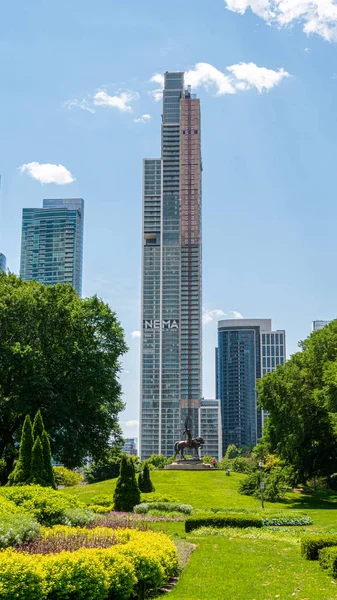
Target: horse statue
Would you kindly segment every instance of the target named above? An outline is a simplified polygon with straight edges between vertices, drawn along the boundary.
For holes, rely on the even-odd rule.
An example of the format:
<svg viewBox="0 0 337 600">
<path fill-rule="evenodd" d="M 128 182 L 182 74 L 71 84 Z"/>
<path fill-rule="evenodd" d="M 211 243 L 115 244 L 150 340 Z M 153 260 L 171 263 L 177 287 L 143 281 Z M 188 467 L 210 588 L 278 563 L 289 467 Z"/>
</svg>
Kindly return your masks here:
<svg viewBox="0 0 337 600">
<path fill-rule="evenodd" d="M 174 458 L 174 460 L 179 453 L 180 453 L 180 458 L 185 460 L 184 453 L 184 449 L 188 448 L 192 450 L 195 449 L 196 452 L 199 458 L 199 448 L 202 448 L 204 443 L 204 439 L 201 437 L 195 437 L 197 438 L 192 438 L 175 442 L 174 447 L 175 454 Z"/>
</svg>

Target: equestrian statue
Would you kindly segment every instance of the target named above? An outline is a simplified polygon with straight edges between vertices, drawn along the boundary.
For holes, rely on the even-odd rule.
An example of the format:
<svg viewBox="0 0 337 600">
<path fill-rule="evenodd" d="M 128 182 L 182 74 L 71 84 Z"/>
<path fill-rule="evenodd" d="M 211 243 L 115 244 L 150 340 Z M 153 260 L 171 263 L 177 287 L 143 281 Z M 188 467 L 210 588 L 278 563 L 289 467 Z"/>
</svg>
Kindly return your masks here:
<svg viewBox="0 0 337 600">
<path fill-rule="evenodd" d="M 188 448 L 192 451 L 192 455 L 194 449 L 199 459 L 199 448 L 202 448 L 205 440 L 201 437 L 192 438 L 191 430 L 189 427 L 189 415 L 186 416 L 185 423 L 185 428 L 184 432 L 185 436 L 185 440 L 175 442 L 174 447 L 175 454 L 174 458 L 175 460 L 177 456 L 180 452 L 180 458 L 186 461 L 184 454 L 184 449 Z"/>
</svg>

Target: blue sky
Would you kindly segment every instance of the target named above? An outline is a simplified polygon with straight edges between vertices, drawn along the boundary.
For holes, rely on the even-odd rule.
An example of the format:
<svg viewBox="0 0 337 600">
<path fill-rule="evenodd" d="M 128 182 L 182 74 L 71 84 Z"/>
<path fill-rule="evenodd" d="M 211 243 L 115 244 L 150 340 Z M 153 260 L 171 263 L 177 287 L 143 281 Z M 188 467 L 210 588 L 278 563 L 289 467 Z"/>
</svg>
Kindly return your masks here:
<svg viewBox="0 0 337 600">
<path fill-rule="evenodd" d="M 214 352 L 217 314 L 238 312 L 247 318 L 272 318 L 274 327 L 286 329 L 289 355 L 297 350 L 297 342 L 310 334 L 311 320 L 336 318 L 337 280 L 334 273 L 337 253 L 336 222 L 337 218 L 336 185 L 337 8 L 331 1 L 311 3 L 297 0 L 281 0 L 277 5 L 271 0 L 144 0 L 101 0 L 95 3 L 84 0 L 60 0 L 56 2 L 12 0 L 2 6 L 0 37 L 0 171 L 3 179 L 0 206 L 0 249 L 7 257 L 8 268 L 18 274 L 19 264 L 22 207 L 40 207 L 44 198 L 82 196 L 85 202 L 84 295 L 98 294 L 116 311 L 123 326 L 130 350 L 123 362 L 122 384 L 127 407 L 121 417 L 126 435 L 137 434 L 139 394 L 139 338 L 131 336 L 140 325 L 141 207 L 141 158 L 160 155 L 160 105 L 150 93 L 160 85 L 150 81 L 154 75 L 169 70 L 187 70 L 201 100 L 203 172 L 203 304 L 207 313 L 204 329 L 204 396 L 214 397 Z M 50 179 L 59 183 L 40 183 Z"/>
</svg>

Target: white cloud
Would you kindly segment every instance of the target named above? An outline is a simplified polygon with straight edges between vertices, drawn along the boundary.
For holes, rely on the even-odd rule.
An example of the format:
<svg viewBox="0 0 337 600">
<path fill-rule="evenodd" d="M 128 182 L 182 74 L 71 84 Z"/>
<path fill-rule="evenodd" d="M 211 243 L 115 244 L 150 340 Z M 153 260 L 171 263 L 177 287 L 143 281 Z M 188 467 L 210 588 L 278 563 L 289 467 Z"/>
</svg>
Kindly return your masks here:
<svg viewBox="0 0 337 600">
<path fill-rule="evenodd" d="M 149 114 L 144 114 L 140 116 L 142 117 L 135 118 L 134 121 L 136 123 L 140 123 L 144 124 L 148 123 L 151 119 L 151 115 Z"/>
<path fill-rule="evenodd" d="M 227 8 L 232 11 L 240 14 L 244 14 L 248 8 L 254 13 L 263 19 L 269 24 L 274 23 L 280 26 L 287 26 L 300 22 L 304 31 L 307 35 L 314 33 L 329 41 L 337 41 L 337 6 L 334 0 L 224 0 Z"/>
<path fill-rule="evenodd" d="M 141 337 L 141 332 L 138 330 L 136 330 L 131 333 L 131 335 L 132 339 L 136 339 Z"/>
<path fill-rule="evenodd" d="M 87 99 L 77 100 L 79 99 L 74 99 L 66 102 L 65 105 L 70 111 L 73 108 L 79 108 L 92 114 L 96 113 L 95 112 L 95 111 L 91 106 L 88 100 Z"/>
<path fill-rule="evenodd" d="M 279 84 L 283 78 L 291 77 L 282 67 L 276 71 L 263 67 L 259 67 L 255 64 L 251 62 L 246 64 L 242 62 L 228 67 L 227 68 L 233 76 L 237 83 L 235 83 L 237 89 L 242 90 L 256 88 L 261 93 L 262 91 L 271 89 Z"/>
<path fill-rule="evenodd" d="M 18 169 L 21 173 L 27 172 L 31 177 L 39 181 L 43 184 L 46 183 L 54 183 L 60 185 L 68 184 L 74 182 L 75 178 L 68 169 L 62 165 L 51 164 L 47 163 L 43 164 L 36 162 L 33 162 L 21 165 Z"/>
<path fill-rule="evenodd" d="M 229 313 L 225 313 L 222 309 L 209 309 L 203 308 L 203 312 L 202 321 L 203 325 L 207 325 L 212 322 L 221 318 L 228 319 L 239 319 L 244 318 L 242 314 L 237 311 L 230 311 Z"/>
<path fill-rule="evenodd" d="M 123 112 L 132 112 L 132 108 L 131 103 L 135 101 L 139 98 L 138 92 L 134 92 L 129 90 L 116 92 L 118 93 L 114 96 L 110 96 L 105 90 L 99 89 L 94 95 L 93 101 L 95 106 L 109 107 L 113 107 L 118 109 Z"/>
<path fill-rule="evenodd" d="M 215 89 L 216 96 L 221 96 L 227 94 L 235 94 L 239 91 L 246 91 L 255 87 L 260 92 L 270 90 L 281 82 L 283 78 L 290 77 L 289 73 L 282 68 L 275 70 L 269 69 L 265 67 L 258 67 L 254 62 L 246 63 L 243 62 L 226 67 L 227 73 L 222 72 L 212 65 L 207 63 L 198 63 L 191 69 L 185 73 L 185 83 L 195 89 L 202 87 L 208 91 L 211 89 Z M 152 92 L 153 97 L 157 102 L 162 96 L 162 91 L 164 83 L 164 77 L 156 73 L 151 79 L 152 82 L 159 83 L 161 87 Z"/>
<path fill-rule="evenodd" d="M 125 427 L 134 427 L 139 426 L 139 421 L 134 419 L 135 420 L 132 420 L 124 421 L 123 424 Z"/>
<path fill-rule="evenodd" d="M 162 97 L 162 93 L 164 86 L 164 77 L 161 73 L 157 73 L 155 74 L 154 74 L 150 80 L 150 81 L 155 83 L 159 85 L 159 87 L 152 91 L 151 92 L 152 95 L 155 101 L 160 101 Z"/>
</svg>

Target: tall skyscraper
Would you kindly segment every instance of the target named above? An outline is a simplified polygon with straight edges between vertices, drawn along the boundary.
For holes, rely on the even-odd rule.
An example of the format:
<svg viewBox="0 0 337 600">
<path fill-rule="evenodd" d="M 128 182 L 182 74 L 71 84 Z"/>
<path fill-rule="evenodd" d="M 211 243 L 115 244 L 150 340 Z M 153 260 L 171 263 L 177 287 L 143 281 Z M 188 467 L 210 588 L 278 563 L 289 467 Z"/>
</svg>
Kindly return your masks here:
<svg viewBox="0 0 337 600">
<path fill-rule="evenodd" d="M 329 320 L 316 320 L 312 322 L 312 331 L 317 331 L 322 329 L 332 321 Z"/>
<path fill-rule="evenodd" d="M 43 199 L 43 208 L 37 208 L 23 209 L 20 276 L 26 281 L 34 280 L 50 285 L 69 282 L 80 296 L 82 291 L 83 238 L 84 203 L 83 199 Z"/>
<path fill-rule="evenodd" d="M 218 343 L 216 371 L 217 389 L 221 403 L 222 441 L 224 453 L 229 444 L 241 445 L 256 444 L 261 435 L 263 423 L 266 414 L 257 409 L 257 395 L 255 391 L 257 380 L 267 373 L 274 371 L 277 366 L 284 364 L 286 357 L 286 350 L 285 331 L 271 331 L 271 319 L 237 319 L 218 321 Z"/>
<path fill-rule="evenodd" d="M 158 452 L 170 457 L 173 453 L 174 442 L 182 437 L 184 419 L 188 413 L 191 418 L 193 431 L 198 431 L 198 412 L 201 395 L 201 185 L 200 102 L 184 84 L 184 73 L 167 73 L 164 77 L 161 158 L 144 160 L 143 171 L 143 242 L 142 265 L 142 304 L 140 446 L 142 459 Z"/>
<path fill-rule="evenodd" d="M 6 256 L 4 254 L 0 253 L 0 272 L 2 271 L 6 271 Z"/>
</svg>

